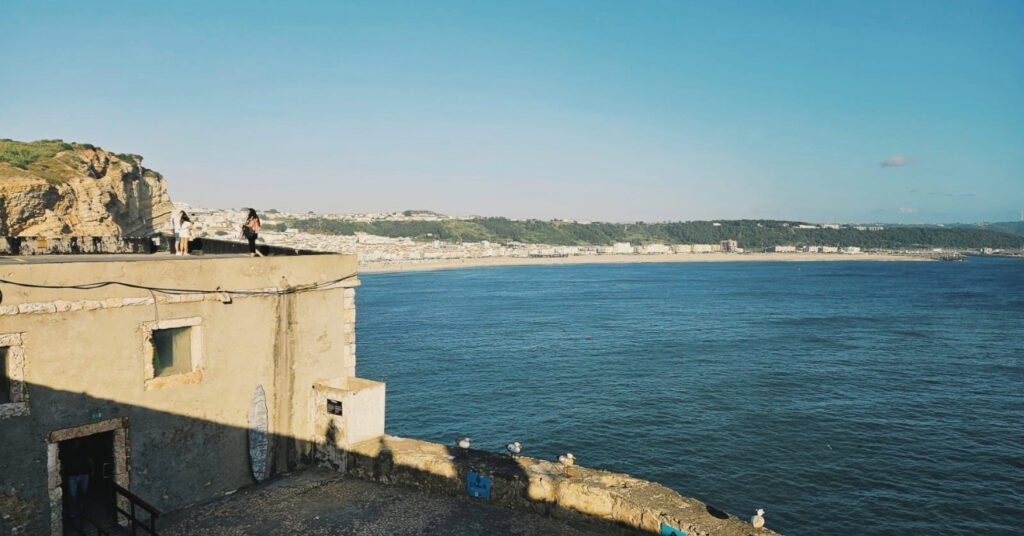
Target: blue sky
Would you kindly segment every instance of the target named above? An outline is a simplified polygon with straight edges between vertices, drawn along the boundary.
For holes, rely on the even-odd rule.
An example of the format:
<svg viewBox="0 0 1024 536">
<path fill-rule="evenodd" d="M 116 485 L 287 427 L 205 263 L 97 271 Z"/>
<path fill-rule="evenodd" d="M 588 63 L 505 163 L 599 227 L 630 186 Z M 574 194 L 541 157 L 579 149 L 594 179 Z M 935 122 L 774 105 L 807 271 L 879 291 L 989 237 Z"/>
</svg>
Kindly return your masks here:
<svg viewBox="0 0 1024 536">
<path fill-rule="evenodd" d="M 430 209 L 449 214 L 624 221 L 760 218 L 814 221 L 905 222 L 1005 221 L 1019 219 L 1024 202 L 1024 2 L 625 2 L 159 2 L 63 3 L 7 0 L 0 18 L 0 136 L 22 140 L 61 138 L 144 155 L 146 166 L 164 173 L 173 199 L 199 206 L 350 212 Z"/>
</svg>

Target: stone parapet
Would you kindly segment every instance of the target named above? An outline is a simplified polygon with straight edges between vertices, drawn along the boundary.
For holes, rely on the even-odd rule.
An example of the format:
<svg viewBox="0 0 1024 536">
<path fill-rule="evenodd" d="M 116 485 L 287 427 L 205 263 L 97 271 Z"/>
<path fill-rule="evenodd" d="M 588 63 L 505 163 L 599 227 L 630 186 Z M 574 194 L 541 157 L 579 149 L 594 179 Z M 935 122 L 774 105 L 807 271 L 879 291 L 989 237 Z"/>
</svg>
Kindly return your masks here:
<svg viewBox="0 0 1024 536">
<path fill-rule="evenodd" d="M 92 254 L 152 253 L 159 246 L 149 237 L 93 236 L 0 236 L 0 255 L 20 255 L 24 256 L 43 255 Z"/>
<path fill-rule="evenodd" d="M 505 455 L 391 436 L 383 436 L 354 445 L 344 452 L 345 468 L 349 474 L 361 479 L 404 486 L 456 496 L 466 496 L 467 473 L 471 471 L 491 479 L 490 497 L 486 500 L 505 507 L 535 512 L 558 517 L 598 518 L 647 532 L 660 534 L 662 522 L 691 536 L 766 536 L 778 533 L 767 529 L 755 529 L 749 523 L 694 499 L 685 497 L 661 485 L 621 474 L 523 457 L 513 459 Z"/>
</svg>

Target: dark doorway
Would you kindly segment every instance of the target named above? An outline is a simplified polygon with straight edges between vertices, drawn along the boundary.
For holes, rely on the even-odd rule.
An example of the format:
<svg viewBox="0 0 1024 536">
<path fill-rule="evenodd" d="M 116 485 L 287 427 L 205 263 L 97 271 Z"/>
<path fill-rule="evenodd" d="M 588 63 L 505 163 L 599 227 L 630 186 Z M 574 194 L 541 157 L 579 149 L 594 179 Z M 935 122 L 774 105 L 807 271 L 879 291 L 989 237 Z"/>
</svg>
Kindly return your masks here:
<svg viewBox="0 0 1024 536">
<path fill-rule="evenodd" d="M 64 535 L 85 534 L 84 527 L 95 526 L 116 526 L 115 495 L 112 483 L 115 475 L 114 450 L 114 432 L 109 431 L 63 441 L 59 442 L 59 457 L 61 466 L 63 495 Z"/>
</svg>

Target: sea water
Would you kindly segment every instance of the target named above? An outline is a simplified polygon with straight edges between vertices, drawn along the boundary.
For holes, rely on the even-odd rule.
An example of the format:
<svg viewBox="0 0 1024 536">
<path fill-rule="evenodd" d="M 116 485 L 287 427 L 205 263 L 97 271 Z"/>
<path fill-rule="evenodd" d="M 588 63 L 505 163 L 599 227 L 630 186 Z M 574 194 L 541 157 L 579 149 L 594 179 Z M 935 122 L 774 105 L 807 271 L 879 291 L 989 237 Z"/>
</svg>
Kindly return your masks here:
<svg viewBox="0 0 1024 536">
<path fill-rule="evenodd" d="M 767 526 L 790 536 L 844 534 L 1024 534 L 1024 259 L 972 258 L 965 262 L 762 262 L 521 266 L 362 275 L 357 295 L 358 375 L 387 382 L 387 433 L 448 444 L 468 435 L 476 448 L 500 452 L 508 441 L 523 442 L 523 455 L 554 460 L 558 454 L 573 452 L 579 465 L 610 470 L 657 482 L 745 519 L 763 507 Z"/>
</svg>

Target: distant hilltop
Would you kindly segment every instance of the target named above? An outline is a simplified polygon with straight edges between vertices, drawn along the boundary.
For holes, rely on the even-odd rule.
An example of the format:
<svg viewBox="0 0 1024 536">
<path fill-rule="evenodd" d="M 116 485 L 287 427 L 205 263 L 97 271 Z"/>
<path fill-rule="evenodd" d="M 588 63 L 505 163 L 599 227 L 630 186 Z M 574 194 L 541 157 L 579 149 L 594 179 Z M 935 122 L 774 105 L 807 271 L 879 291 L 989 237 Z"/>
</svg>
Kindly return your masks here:
<svg viewBox="0 0 1024 536">
<path fill-rule="evenodd" d="M 66 235 L 89 236 L 146 236 L 154 232 L 166 221 L 173 207 L 163 177 L 157 172 L 141 167 L 142 157 L 135 154 L 115 154 L 89 144 L 65 142 L 61 140 L 44 140 L 29 142 L 0 139 L 0 236 L 28 236 L 51 237 Z"/>
<path fill-rule="evenodd" d="M 929 225 L 869 225 L 767 220 L 728 220 L 649 223 L 610 223 L 567 220 L 518 220 L 499 217 L 450 217 L 430 211 L 417 210 L 397 213 L 373 213 L 317 215 L 313 213 L 291 214 L 269 211 L 268 219 L 274 219 L 274 230 L 294 229 L 299 232 L 332 235 L 354 235 L 358 233 L 391 238 L 408 238 L 418 241 L 477 242 L 535 244 L 562 246 L 608 246 L 618 243 L 628 243 L 637 246 L 656 244 L 716 244 L 734 239 L 740 248 L 755 251 L 782 246 L 803 246 L 854 247 L 877 250 L 964 249 L 986 248 L 1024 250 L 1024 226 L 1015 226 L 1015 222 L 995 224 Z"/>
</svg>

